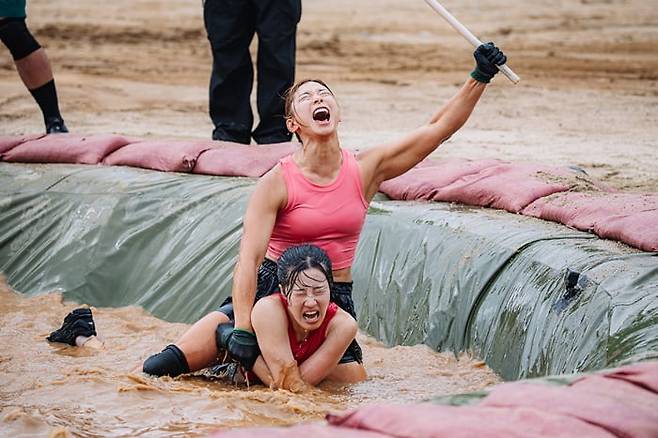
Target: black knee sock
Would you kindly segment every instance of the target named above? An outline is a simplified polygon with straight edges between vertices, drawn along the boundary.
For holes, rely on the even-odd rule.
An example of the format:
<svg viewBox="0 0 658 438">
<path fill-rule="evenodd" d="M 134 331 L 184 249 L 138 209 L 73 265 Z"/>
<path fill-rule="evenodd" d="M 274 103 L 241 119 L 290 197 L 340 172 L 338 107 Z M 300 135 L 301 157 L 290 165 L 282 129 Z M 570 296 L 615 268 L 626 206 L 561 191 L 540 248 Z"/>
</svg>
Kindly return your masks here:
<svg viewBox="0 0 658 438">
<path fill-rule="evenodd" d="M 172 344 L 168 346 L 161 352 L 151 356 L 144 362 L 143 369 L 144 373 L 160 377 L 166 375 L 171 377 L 175 377 L 181 374 L 188 373 L 189 369 L 184 353 L 176 346 Z"/>
<path fill-rule="evenodd" d="M 45 121 L 52 118 L 62 118 L 59 109 L 56 89 L 54 79 L 35 89 L 29 90 L 42 111 Z"/>
</svg>

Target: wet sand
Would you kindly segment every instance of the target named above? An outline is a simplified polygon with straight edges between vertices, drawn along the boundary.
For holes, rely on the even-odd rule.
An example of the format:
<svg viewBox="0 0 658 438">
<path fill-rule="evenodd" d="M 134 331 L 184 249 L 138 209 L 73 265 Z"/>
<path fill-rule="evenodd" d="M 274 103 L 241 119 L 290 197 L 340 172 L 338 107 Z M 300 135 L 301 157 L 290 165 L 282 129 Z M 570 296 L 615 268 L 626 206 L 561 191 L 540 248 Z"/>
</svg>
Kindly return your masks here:
<svg viewBox="0 0 658 438">
<path fill-rule="evenodd" d="M 466 126 L 435 154 L 444 157 L 489 158 L 579 166 L 615 187 L 636 191 L 658 191 L 658 0 L 582 0 L 578 1 L 447 0 L 442 3 L 481 38 L 494 40 L 509 54 L 509 64 L 523 79 L 516 87 L 502 77 L 497 77 Z M 85 133 L 120 133 L 145 137 L 210 138 L 211 126 L 207 113 L 207 87 L 211 64 L 209 46 L 203 28 L 200 0 L 167 1 L 163 0 L 31 0 L 28 4 L 28 22 L 35 35 L 47 49 L 56 74 L 62 110 L 71 131 Z M 442 102 L 454 93 L 472 67 L 472 48 L 421 0 L 305 0 L 298 35 L 297 77 L 322 77 L 333 87 L 343 107 L 342 142 L 347 148 L 365 148 L 399 136 L 425 122 Z M 7 50 L 0 50 L 0 135 L 40 132 L 43 128 L 38 109 L 18 79 Z"/>
<path fill-rule="evenodd" d="M 283 425 L 312 421 L 321 421 L 326 413 L 376 402 L 414 402 L 438 395 L 478 390 L 498 382 L 499 378 L 480 361 L 464 355 L 458 359 L 448 353 L 437 353 L 424 346 L 386 348 L 373 339 L 360 334 L 359 340 L 363 346 L 369 378 L 365 383 L 348 386 L 324 385 L 301 394 L 271 390 L 262 386 L 237 387 L 199 373 L 174 379 L 149 377 L 141 373 L 141 363 L 149 355 L 177 339 L 189 326 L 162 321 L 135 307 L 94 309 L 94 320 L 104 343 L 102 348 L 78 347 L 46 342 L 45 337 L 60 325 L 65 315 L 79 304 L 63 303 L 59 292 L 30 298 L 11 291 L 2 280 L 0 287 L 0 382 L 0 436 L 46 436 L 58 432 L 78 436 L 203 436 L 214 430 L 233 427 L 267 425 Z"/>
</svg>

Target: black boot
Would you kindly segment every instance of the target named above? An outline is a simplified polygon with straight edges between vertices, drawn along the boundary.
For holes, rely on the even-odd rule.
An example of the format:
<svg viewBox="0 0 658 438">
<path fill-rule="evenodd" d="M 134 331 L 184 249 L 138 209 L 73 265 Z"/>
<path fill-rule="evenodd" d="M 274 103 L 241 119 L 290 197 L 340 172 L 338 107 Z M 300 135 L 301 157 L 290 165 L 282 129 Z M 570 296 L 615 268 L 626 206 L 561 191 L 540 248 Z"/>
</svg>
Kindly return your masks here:
<svg viewBox="0 0 658 438">
<path fill-rule="evenodd" d="M 58 117 L 52 117 L 45 120 L 46 129 L 46 133 L 48 134 L 65 133 L 69 132 L 62 118 Z"/>
</svg>

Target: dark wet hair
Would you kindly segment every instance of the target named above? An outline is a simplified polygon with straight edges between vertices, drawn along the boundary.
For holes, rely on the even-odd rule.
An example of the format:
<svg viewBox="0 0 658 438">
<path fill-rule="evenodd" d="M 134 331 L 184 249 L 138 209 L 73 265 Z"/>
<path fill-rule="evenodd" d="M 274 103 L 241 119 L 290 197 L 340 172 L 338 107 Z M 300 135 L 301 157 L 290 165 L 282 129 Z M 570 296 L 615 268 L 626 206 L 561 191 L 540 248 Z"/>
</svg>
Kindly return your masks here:
<svg viewBox="0 0 658 438">
<path fill-rule="evenodd" d="M 333 91 L 329 87 L 324 81 L 317 79 L 304 79 L 292 85 L 284 94 L 285 103 L 284 106 L 284 115 L 285 119 L 288 119 L 294 117 L 294 96 L 297 90 L 303 85 L 310 82 L 314 82 L 318 83 L 326 88 L 333 95 L 334 95 Z M 297 132 L 295 134 L 300 143 L 301 139 Z"/>
<path fill-rule="evenodd" d="M 282 289 L 281 292 L 288 298 L 292 288 L 301 272 L 310 268 L 316 268 L 324 274 L 329 284 L 331 290 L 333 287 L 333 279 L 331 262 L 325 251 L 314 245 L 305 244 L 291 247 L 284 251 L 278 260 L 277 265 L 277 276 Z"/>
</svg>

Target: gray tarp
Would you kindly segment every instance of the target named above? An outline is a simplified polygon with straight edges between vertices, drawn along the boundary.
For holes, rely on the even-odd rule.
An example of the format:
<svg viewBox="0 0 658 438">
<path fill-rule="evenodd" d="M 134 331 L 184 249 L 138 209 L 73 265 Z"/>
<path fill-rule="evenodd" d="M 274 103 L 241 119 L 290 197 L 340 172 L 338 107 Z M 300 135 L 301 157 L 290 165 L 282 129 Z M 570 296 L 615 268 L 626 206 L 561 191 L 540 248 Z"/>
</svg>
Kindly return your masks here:
<svg viewBox="0 0 658 438">
<path fill-rule="evenodd" d="M 551 223 L 492 210 L 442 204 L 382 201 L 373 204 L 366 222 L 354 265 L 355 301 L 361 327 L 390 345 L 424 342 L 437 350 L 474 351 L 506 379 L 601 368 L 643 358 L 658 356 L 658 255 L 644 253 Z M 16 289 L 32 295 L 61 289 L 69 299 L 99 306 L 138 305 L 167 320 L 192 322 L 215 307 L 230 293 L 231 275 L 241 233 L 241 220 L 254 180 L 243 178 L 228 178 L 145 171 L 131 168 L 69 165 L 23 165 L 0 163 L 0 269 Z"/>
</svg>

